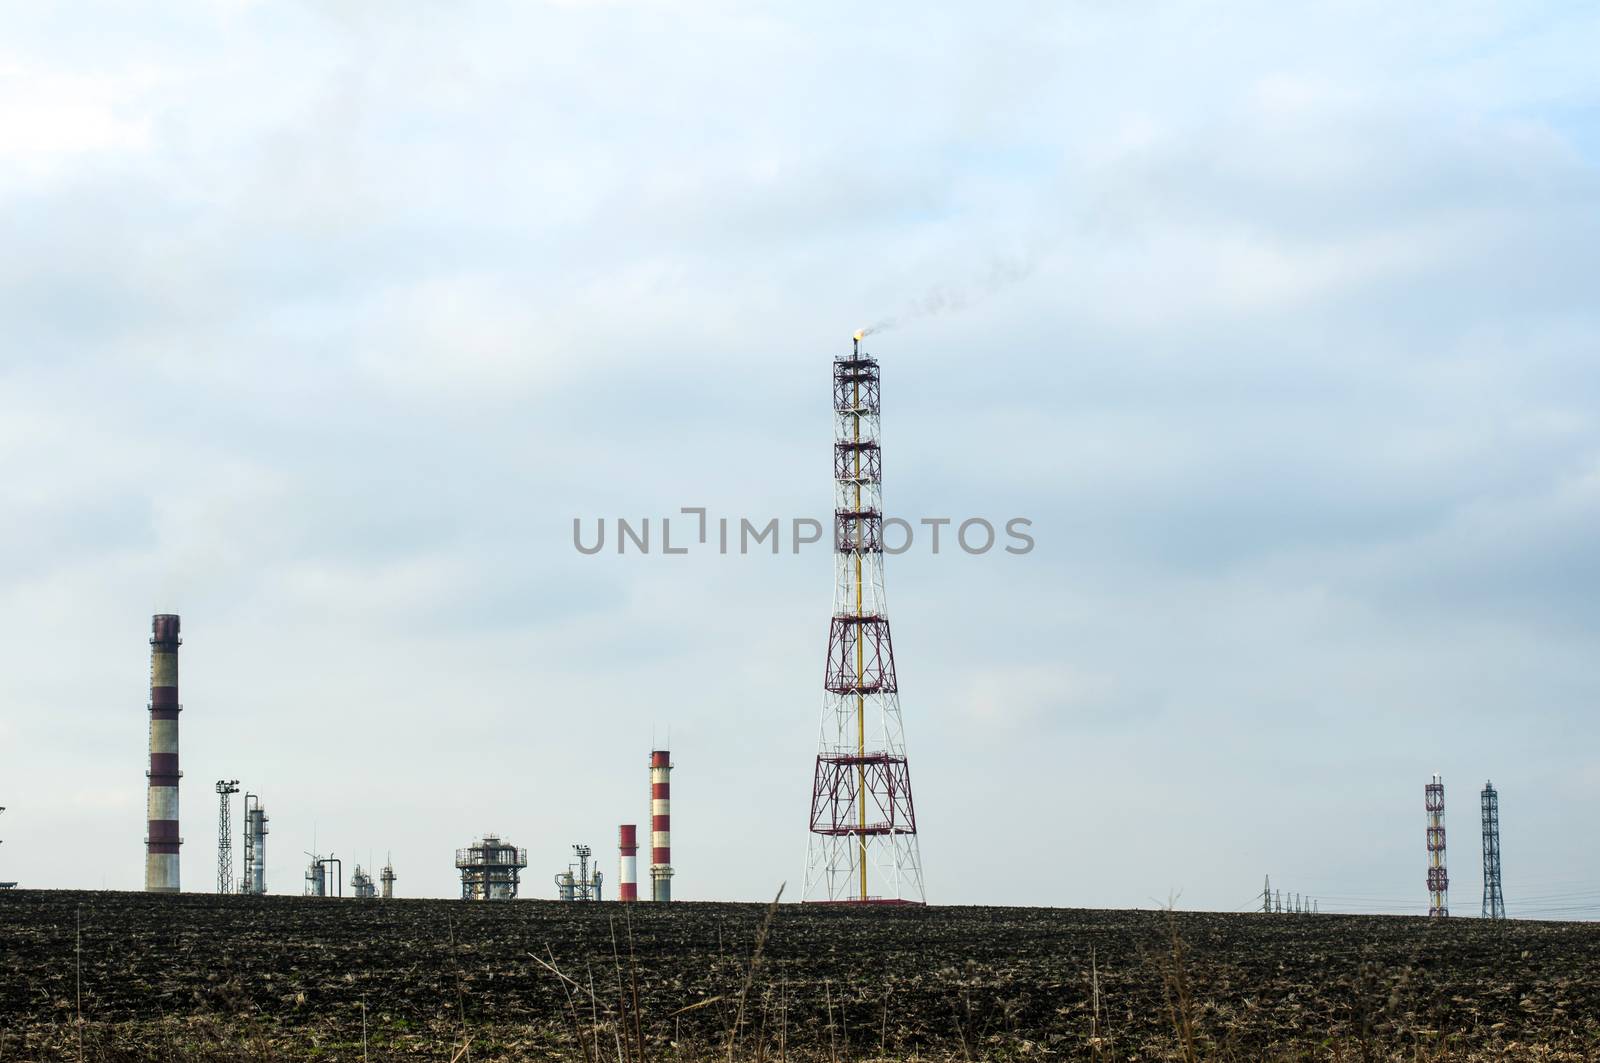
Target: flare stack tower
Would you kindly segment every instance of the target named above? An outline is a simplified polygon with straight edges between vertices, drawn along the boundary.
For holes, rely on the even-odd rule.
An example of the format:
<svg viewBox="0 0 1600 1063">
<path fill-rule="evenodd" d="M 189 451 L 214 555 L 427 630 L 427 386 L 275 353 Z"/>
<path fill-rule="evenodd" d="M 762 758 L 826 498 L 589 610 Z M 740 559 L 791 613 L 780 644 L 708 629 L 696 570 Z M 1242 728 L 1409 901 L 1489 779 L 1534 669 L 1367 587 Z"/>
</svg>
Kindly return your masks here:
<svg viewBox="0 0 1600 1063">
<path fill-rule="evenodd" d="M 804 901 L 855 904 L 923 904 L 925 898 L 910 777 L 884 587 L 879 363 L 860 348 L 864 333 L 856 333 L 849 354 L 833 360 L 832 389 L 835 436 L 833 447 L 835 589 L 825 668 L 820 741 L 815 763 Z"/>
</svg>

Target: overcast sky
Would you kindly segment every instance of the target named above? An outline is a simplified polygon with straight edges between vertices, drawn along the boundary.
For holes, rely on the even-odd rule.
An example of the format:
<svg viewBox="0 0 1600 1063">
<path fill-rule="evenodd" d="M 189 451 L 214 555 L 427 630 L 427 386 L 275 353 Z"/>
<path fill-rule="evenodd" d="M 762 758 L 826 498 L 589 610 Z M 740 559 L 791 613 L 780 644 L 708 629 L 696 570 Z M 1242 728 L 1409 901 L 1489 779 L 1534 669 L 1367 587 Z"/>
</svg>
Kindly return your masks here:
<svg viewBox="0 0 1600 1063">
<path fill-rule="evenodd" d="M 306 849 L 396 866 L 402 896 L 455 894 L 453 850 L 492 830 L 531 850 L 526 895 L 549 896 L 574 841 L 592 844 L 614 877 L 616 824 L 648 824 L 646 754 L 671 731 L 677 897 L 757 899 L 800 886 L 833 570 L 826 548 L 750 556 L 581 556 L 571 544 L 574 517 L 825 517 L 831 505 L 829 364 L 858 325 L 894 318 L 870 343 L 884 367 L 885 506 L 899 517 L 1031 518 L 1037 547 L 1025 556 L 914 548 L 885 566 L 930 901 L 1242 909 L 1271 877 L 1334 910 L 1425 911 L 1423 783 L 1445 774 L 1455 912 L 1480 909 L 1478 790 L 1491 777 L 1501 791 L 1506 902 L 1511 914 L 1600 913 L 1600 863 L 1586 829 L 1600 803 L 1600 539 L 1600 15 L 1587 3 L 1337 4 L 1289 14 L 1282 3 L 853 4 L 573 3 L 12 5 L 0 19 L 0 797 L 0 877 L 39 887 L 142 887 L 150 614 L 182 614 L 183 886 L 214 888 L 217 778 L 260 792 L 271 818 L 269 887 L 299 893 Z"/>
</svg>

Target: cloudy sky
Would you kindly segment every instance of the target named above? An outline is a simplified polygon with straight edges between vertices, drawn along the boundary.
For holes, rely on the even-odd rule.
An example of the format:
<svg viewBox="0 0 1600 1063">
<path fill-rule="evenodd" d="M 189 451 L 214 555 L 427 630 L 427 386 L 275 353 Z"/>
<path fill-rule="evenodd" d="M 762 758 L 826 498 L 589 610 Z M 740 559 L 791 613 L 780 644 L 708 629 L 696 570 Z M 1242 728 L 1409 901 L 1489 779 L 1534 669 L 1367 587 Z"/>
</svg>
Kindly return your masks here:
<svg viewBox="0 0 1600 1063">
<path fill-rule="evenodd" d="M 1506 897 L 1512 915 L 1600 914 L 1600 859 L 1583 839 L 1600 797 L 1600 303 L 1600 15 L 1589 4 L 1352 2 L 1289 15 L 1281 3 L 753 5 L 708 3 L 391 4 L 17 5 L 0 17 L 0 632 L 0 877 L 37 887 L 142 886 L 149 615 L 183 614 L 183 883 L 195 891 L 215 884 L 215 779 L 239 777 L 271 814 L 269 885 L 299 893 L 305 849 L 396 865 L 402 895 L 451 895 L 453 849 L 489 829 L 529 848 L 536 896 L 582 840 L 614 871 L 614 826 L 647 820 L 646 752 L 672 736 L 678 897 L 756 899 L 799 887 L 832 580 L 830 554 L 582 556 L 571 545 L 574 517 L 824 517 L 831 506 L 829 364 L 855 327 L 883 319 L 885 503 L 894 516 L 1033 520 L 1030 555 L 914 549 L 887 562 L 888 585 L 930 898 L 933 902 L 1248 908 L 1265 876 L 1334 910 L 1425 911 L 1422 783 L 1445 774 L 1457 912 L 1479 910 L 1478 789 L 1491 777 L 1501 791 Z"/>
</svg>

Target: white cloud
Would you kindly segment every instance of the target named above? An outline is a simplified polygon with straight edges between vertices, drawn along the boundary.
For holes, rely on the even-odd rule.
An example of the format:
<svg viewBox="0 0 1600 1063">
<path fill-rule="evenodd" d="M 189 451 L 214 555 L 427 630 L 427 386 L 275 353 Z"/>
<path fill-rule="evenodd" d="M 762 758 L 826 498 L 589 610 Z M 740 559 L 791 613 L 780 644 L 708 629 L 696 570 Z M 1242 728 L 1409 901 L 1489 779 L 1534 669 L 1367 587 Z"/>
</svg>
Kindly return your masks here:
<svg viewBox="0 0 1600 1063">
<path fill-rule="evenodd" d="M 151 146 L 154 118 L 139 97 L 161 78 L 156 71 L 139 70 L 123 76 L 87 75 L 60 72 L 48 66 L 0 55 L 0 167 L 8 166 L 35 180 L 50 177 L 87 154 L 144 154 Z"/>
</svg>

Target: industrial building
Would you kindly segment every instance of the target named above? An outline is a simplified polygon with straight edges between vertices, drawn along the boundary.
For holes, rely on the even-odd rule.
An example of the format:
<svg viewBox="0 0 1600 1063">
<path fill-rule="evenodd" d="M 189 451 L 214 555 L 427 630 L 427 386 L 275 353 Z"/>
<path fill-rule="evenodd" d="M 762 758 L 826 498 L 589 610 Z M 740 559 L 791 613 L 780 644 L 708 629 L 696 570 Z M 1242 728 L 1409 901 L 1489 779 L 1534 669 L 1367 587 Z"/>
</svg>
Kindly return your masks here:
<svg viewBox="0 0 1600 1063">
<path fill-rule="evenodd" d="M 461 877 L 462 900 L 511 900 L 517 898 L 520 882 L 520 872 L 528 866 L 527 851 L 504 842 L 495 834 L 485 834 L 481 840 L 456 851 L 456 865 Z"/>
</svg>

